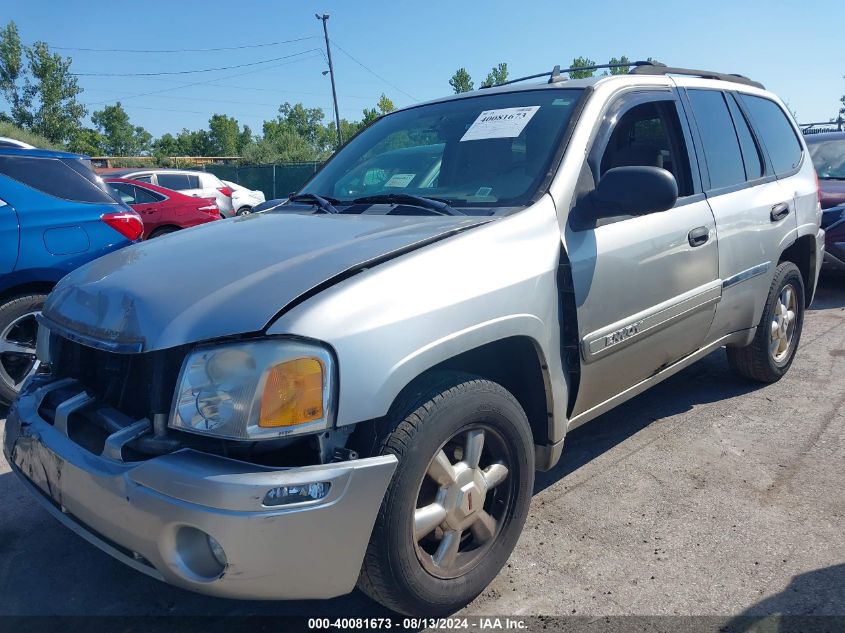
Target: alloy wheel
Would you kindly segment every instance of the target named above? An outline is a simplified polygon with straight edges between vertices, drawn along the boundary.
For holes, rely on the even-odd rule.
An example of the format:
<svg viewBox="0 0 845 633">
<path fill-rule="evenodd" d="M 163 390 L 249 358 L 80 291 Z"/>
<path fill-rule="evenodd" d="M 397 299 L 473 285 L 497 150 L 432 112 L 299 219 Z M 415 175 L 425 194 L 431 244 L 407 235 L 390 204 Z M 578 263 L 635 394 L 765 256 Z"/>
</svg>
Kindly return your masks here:
<svg viewBox="0 0 845 633">
<path fill-rule="evenodd" d="M 430 462 L 419 489 L 412 527 L 417 557 L 425 570 L 439 578 L 449 579 L 464 575 L 477 565 L 496 540 L 511 508 L 516 479 L 511 475 L 512 454 L 500 434 L 487 425 L 477 424 L 459 432 L 443 445 Z"/>
<path fill-rule="evenodd" d="M 783 287 L 775 305 L 771 323 L 770 353 L 775 362 L 780 363 L 786 359 L 790 353 L 797 323 L 797 292 L 790 283 Z"/>
<path fill-rule="evenodd" d="M 39 362 L 36 357 L 36 342 L 38 326 L 36 318 L 40 311 L 34 311 L 19 316 L 4 328 L 0 334 L 0 379 L 9 387 L 15 391 L 19 391 L 23 382 L 38 370 Z"/>
</svg>

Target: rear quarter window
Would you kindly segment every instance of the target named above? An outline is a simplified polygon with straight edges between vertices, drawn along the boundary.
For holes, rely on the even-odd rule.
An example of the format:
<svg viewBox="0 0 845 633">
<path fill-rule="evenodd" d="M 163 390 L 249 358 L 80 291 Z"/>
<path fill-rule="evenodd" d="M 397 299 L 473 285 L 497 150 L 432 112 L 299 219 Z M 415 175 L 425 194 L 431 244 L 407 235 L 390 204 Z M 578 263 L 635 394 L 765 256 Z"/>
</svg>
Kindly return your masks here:
<svg viewBox="0 0 845 633">
<path fill-rule="evenodd" d="M 745 94 L 740 94 L 740 98 L 749 112 L 753 124 L 767 151 L 776 175 L 783 175 L 796 169 L 801 161 L 802 149 L 795 131 L 788 119 L 786 114 L 778 104 L 766 98 Z"/>
<path fill-rule="evenodd" d="M 68 159 L 16 156 L 0 156 L 0 173 L 38 191 L 54 197 L 76 202 L 114 204 L 116 201 L 109 192 L 108 186 L 76 159 Z"/>
</svg>

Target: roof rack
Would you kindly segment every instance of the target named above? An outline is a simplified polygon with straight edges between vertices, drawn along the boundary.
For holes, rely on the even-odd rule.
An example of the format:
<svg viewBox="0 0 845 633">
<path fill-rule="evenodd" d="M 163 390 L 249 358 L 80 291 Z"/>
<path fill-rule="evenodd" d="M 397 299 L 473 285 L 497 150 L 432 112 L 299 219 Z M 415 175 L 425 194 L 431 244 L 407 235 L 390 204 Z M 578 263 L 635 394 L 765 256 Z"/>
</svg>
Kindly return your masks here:
<svg viewBox="0 0 845 633">
<path fill-rule="evenodd" d="M 712 71 L 670 67 L 658 62 L 652 62 L 647 64 L 639 64 L 629 72 L 633 74 L 658 75 L 667 75 L 672 74 L 692 76 L 697 76 L 703 78 L 714 79 L 738 83 L 764 89 L 764 85 L 740 74 L 722 73 Z"/>
<path fill-rule="evenodd" d="M 586 66 L 580 66 L 561 69 L 560 65 L 556 65 L 551 72 L 545 72 L 522 77 L 488 86 L 482 86 L 481 89 L 508 85 L 523 81 L 545 77 L 549 77 L 548 83 L 556 83 L 568 80 L 563 74 L 575 71 L 582 71 L 619 68 L 630 68 L 629 74 L 660 75 L 679 74 L 735 82 L 764 89 L 762 84 L 739 74 L 728 74 L 711 71 L 671 67 L 656 61 L 649 60 L 647 61 L 637 61 L 626 63 L 606 64 Z"/>
</svg>

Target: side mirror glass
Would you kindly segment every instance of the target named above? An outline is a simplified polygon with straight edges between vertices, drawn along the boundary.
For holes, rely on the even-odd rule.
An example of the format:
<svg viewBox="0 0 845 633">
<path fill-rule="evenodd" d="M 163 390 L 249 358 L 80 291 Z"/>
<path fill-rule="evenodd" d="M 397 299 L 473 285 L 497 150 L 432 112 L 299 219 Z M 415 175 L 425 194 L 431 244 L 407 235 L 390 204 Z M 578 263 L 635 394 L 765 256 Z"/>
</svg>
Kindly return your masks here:
<svg viewBox="0 0 845 633">
<path fill-rule="evenodd" d="M 625 215 L 641 215 L 668 210 L 674 206 L 678 198 L 678 186 L 675 178 L 668 170 L 651 166 L 625 166 L 611 169 L 604 173 L 595 189 L 590 196 L 597 218 Z"/>
</svg>

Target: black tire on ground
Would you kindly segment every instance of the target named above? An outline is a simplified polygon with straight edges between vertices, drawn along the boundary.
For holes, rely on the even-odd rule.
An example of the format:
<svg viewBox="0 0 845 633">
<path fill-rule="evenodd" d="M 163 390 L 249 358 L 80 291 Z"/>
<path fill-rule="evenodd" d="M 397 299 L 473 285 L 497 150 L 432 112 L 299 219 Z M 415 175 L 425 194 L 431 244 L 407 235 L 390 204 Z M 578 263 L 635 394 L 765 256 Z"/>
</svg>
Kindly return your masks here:
<svg viewBox="0 0 845 633">
<path fill-rule="evenodd" d="M 774 383 L 786 374 L 793 361 L 800 339 L 803 324 L 805 307 L 805 292 L 803 278 L 797 266 L 790 262 L 783 262 L 777 268 L 769 292 L 762 316 L 753 340 L 749 345 L 742 347 L 727 346 L 727 358 L 732 369 L 744 377 L 763 383 Z M 772 328 L 782 293 L 787 286 L 794 288 L 796 293 L 795 325 L 793 334 L 783 358 L 776 359 L 770 347 L 773 341 Z"/>
<path fill-rule="evenodd" d="M 419 616 L 435 616 L 453 613 L 474 599 L 497 575 L 514 549 L 523 527 L 531 500 L 534 480 L 534 454 L 531 430 L 526 414 L 512 394 L 496 383 L 463 373 L 449 372 L 434 375 L 390 411 L 388 429 L 380 433 L 378 453 L 396 455 L 399 462 L 378 514 L 359 579 L 359 588 L 376 601 L 397 612 Z M 445 489 L 428 480 L 435 457 L 451 452 L 458 470 L 471 462 L 469 439 L 458 447 L 458 438 L 478 433 L 483 428 L 483 450 L 479 468 L 492 480 L 491 468 L 505 463 L 507 475 L 492 485 L 472 516 L 496 517 L 495 530 L 483 532 L 484 538 L 476 536 L 475 527 L 456 530 L 459 551 L 455 575 L 435 575 L 439 568 L 433 568 L 435 556 L 422 549 L 422 543 L 436 543 L 425 547 L 436 548 L 438 532 L 441 546 L 446 534 L 443 523 L 426 537 L 415 537 L 415 511 L 427 485 L 439 494 Z M 472 496 L 467 507 L 472 510 Z"/>
<path fill-rule="evenodd" d="M 243 206 L 237 210 L 236 215 L 239 216 L 248 215 L 252 213 L 252 207 L 248 206 Z"/>
<path fill-rule="evenodd" d="M 24 371 L 33 359 L 21 355 L 5 351 L 5 339 L 0 336 L 0 363 L 4 363 L 0 370 L 0 401 L 9 404 L 17 395 L 20 384 L 17 388 L 9 384 L 9 380 L 18 376 L 20 371 Z M 22 317 L 42 309 L 46 296 L 42 294 L 32 294 L 11 298 L 0 304 L 0 335 L 6 332 L 7 328 Z M 30 331 L 34 324 L 27 322 L 17 330 L 9 333 L 16 343 L 24 343 L 34 349 L 35 345 L 35 333 Z"/>
<path fill-rule="evenodd" d="M 174 227 L 163 227 L 152 232 L 148 239 L 152 239 L 156 238 L 176 232 L 181 229 Z"/>
</svg>

